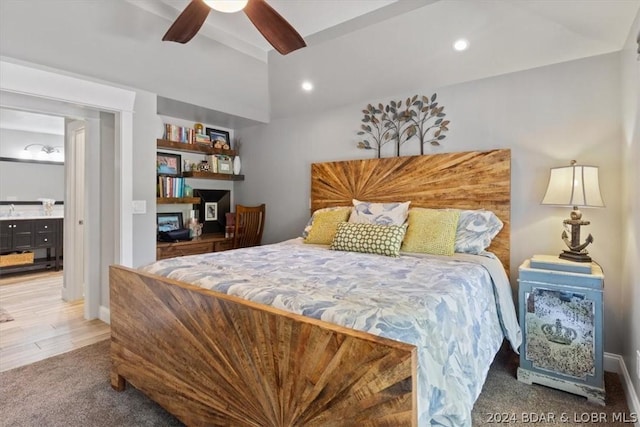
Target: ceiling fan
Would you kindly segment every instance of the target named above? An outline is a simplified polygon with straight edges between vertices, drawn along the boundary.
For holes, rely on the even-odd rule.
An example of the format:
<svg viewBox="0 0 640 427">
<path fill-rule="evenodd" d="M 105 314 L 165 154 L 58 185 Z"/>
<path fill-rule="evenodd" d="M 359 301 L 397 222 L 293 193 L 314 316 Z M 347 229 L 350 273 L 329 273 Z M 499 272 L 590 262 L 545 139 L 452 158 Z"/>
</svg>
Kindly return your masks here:
<svg viewBox="0 0 640 427">
<path fill-rule="evenodd" d="M 170 27 L 162 40 L 186 43 L 192 39 L 202 26 L 211 8 L 222 12 L 230 13 L 242 10 L 262 35 L 280 54 L 284 55 L 306 46 L 305 42 L 296 30 L 276 11 L 263 0 L 192 0 Z"/>
</svg>

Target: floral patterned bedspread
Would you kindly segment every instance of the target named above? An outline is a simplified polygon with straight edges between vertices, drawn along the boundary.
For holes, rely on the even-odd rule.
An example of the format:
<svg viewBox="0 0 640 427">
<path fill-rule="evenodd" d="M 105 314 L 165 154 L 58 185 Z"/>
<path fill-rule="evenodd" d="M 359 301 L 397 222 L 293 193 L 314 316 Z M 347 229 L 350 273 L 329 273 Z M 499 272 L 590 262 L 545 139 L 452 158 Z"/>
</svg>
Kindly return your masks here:
<svg viewBox="0 0 640 427">
<path fill-rule="evenodd" d="M 141 269 L 145 271 L 222 292 L 296 313 L 415 345 L 418 349 L 418 397 L 419 425 L 471 426 L 471 408 L 481 390 L 491 363 L 505 336 L 510 339 L 514 349 L 520 345 L 518 324 L 501 327 L 506 319 L 516 319 L 509 282 L 499 284 L 510 288 L 501 292 L 495 288 L 488 269 L 470 259 L 482 263 L 492 262 L 500 264 L 495 258 L 468 255 L 462 258 L 406 255 L 396 258 L 360 253 L 333 251 L 324 246 L 303 244 L 299 238 L 281 243 L 216 253 L 161 260 Z M 499 305 L 493 295 L 498 295 Z"/>
</svg>

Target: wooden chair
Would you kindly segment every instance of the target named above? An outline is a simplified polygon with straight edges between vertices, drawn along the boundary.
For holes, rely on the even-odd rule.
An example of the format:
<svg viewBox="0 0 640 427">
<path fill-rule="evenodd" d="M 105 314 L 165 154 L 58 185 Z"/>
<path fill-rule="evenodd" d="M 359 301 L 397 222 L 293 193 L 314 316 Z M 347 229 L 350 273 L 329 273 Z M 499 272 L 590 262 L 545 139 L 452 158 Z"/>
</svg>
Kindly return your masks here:
<svg viewBox="0 0 640 427">
<path fill-rule="evenodd" d="M 264 203 L 258 206 L 250 206 L 236 205 L 235 214 L 235 226 L 233 240 L 233 249 L 246 247 L 257 246 L 261 244 L 262 237 L 264 226 L 266 206 Z"/>
</svg>

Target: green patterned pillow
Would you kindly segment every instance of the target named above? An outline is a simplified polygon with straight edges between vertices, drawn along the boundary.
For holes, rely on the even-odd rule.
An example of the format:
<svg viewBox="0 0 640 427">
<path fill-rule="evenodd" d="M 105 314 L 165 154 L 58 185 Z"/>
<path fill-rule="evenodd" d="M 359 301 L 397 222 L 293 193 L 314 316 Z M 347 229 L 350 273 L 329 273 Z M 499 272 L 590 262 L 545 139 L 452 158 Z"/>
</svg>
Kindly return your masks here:
<svg viewBox="0 0 640 427">
<path fill-rule="evenodd" d="M 319 211 L 313 214 L 313 224 L 308 234 L 304 240 L 305 243 L 330 245 L 331 244 L 337 229 L 339 222 L 347 222 L 351 209 L 347 207 L 346 209 Z"/>
<path fill-rule="evenodd" d="M 408 228 L 402 246 L 402 251 L 406 252 L 423 253 L 439 255 L 446 255 L 450 256 L 454 254 L 456 235 L 456 231 L 460 212 L 456 210 L 446 210 L 419 208 L 413 208 L 409 210 L 408 219 Z"/>
<path fill-rule="evenodd" d="M 337 231 L 329 249 L 336 250 L 358 252 L 377 254 L 395 257 L 399 256 L 400 249 L 406 230 L 406 225 L 397 226 L 391 225 L 388 226 L 375 224 L 342 222 L 338 224 Z"/>
</svg>

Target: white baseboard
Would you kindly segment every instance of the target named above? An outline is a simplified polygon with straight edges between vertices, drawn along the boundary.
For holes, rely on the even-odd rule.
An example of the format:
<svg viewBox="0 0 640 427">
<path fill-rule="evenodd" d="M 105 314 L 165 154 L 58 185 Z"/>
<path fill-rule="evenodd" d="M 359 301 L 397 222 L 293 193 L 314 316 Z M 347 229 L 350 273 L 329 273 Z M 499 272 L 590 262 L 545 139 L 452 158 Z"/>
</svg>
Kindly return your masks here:
<svg viewBox="0 0 640 427">
<path fill-rule="evenodd" d="M 604 370 L 606 371 L 615 372 L 619 374 L 621 378 L 622 386 L 624 390 L 630 412 L 636 414 L 636 417 L 640 417 L 640 400 L 634 388 L 631 377 L 623 358 L 621 355 L 604 352 Z M 635 424 L 636 427 L 640 427 L 640 418 L 639 418 Z"/>
<path fill-rule="evenodd" d="M 110 324 L 110 309 L 107 307 L 101 305 L 99 308 L 99 319 L 108 324 Z"/>
</svg>

